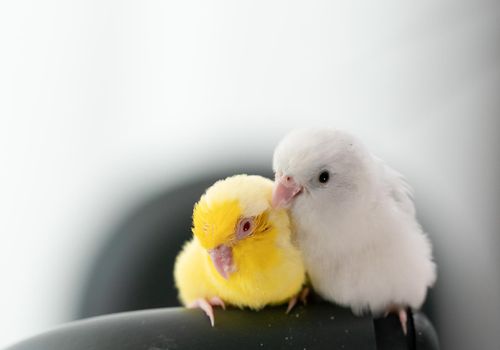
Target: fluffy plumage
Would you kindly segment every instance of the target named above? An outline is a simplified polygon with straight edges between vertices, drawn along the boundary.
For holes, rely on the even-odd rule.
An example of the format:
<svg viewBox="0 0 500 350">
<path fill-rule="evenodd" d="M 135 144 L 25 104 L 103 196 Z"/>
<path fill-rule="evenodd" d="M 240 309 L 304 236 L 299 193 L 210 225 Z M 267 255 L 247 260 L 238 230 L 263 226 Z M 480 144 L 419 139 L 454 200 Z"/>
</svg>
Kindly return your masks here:
<svg viewBox="0 0 500 350">
<path fill-rule="evenodd" d="M 305 278 L 305 272 L 300 251 L 291 244 L 288 213 L 281 209 L 272 209 L 271 202 L 273 182 L 260 176 L 237 175 L 217 182 L 207 190 L 195 206 L 193 214 L 193 237 L 184 247 L 177 258 L 174 271 L 174 275 L 180 298 L 183 304 L 188 306 L 201 300 L 205 306 L 212 298 L 240 307 L 259 309 L 269 304 L 276 304 L 285 302 L 299 292 Z"/>
<path fill-rule="evenodd" d="M 277 205 L 290 206 L 292 220 L 298 245 L 302 251 L 307 272 L 315 291 L 326 299 L 351 308 L 356 315 L 367 311 L 377 316 L 386 311 L 401 309 L 407 306 L 417 309 L 422 305 L 429 287 L 433 285 L 436 278 L 435 266 L 432 260 L 431 245 L 416 219 L 410 187 L 399 173 L 372 155 L 358 139 L 348 133 L 331 129 L 297 130 L 286 136 L 279 144 L 274 152 L 273 167 L 276 173 L 276 184 L 273 201 Z"/>
</svg>

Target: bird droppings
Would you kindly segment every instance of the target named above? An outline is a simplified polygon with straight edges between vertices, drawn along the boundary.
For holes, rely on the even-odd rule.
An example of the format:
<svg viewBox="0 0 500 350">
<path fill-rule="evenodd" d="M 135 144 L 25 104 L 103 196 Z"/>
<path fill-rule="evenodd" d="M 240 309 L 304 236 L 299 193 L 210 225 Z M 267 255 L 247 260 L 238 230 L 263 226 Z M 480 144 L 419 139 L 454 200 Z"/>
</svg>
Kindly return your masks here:
<svg viewBox="0 0 500 350">
<path fill-rule="evenodd" d="M 299 316 L 299 313 L 296 313 L 295 316 L 297 318 L 299 318 L 300 314 Z"/>
<path fill-rule="evenodd" d="M 335 316 L 330 316 L 330 320 L 334 320 L 335 318 Z"/>
<path fill-rule="evenodd" d="M 285 340 L 288 340 L 288 337 L 285 337 Z"/>
<path fill-rule="evenodd" d="M 262 348 L 264 344 L 262 343 L 260 343 L 260 345 Z"/>
<path fill-rule="evenodd" d="M 350 332 L 349 331 L 348 329 L 345 329 L 345 332 L 346 334 Z"/>
</svg>

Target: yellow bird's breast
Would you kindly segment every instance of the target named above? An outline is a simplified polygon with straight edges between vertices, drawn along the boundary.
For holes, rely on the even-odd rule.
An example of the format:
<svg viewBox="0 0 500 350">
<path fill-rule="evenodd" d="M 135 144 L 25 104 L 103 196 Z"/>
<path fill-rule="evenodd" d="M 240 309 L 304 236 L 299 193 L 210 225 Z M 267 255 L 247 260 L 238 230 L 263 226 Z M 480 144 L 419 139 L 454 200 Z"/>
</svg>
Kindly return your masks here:
<svg viewBox="0 0 500 350">
<path fill-rule="evenodd" d="M 301 253 L 291 242 L 288 216 L 285 211 L 272 210 L 262 217 L 263 223 L 257 225 L 256 232 L 243 239 L 228 243 L 231 248 L 235 271 L 226 279 L 219 274 L 215 268 L 207 250 L 218 242 L 211 242 L 208 236 L 212 231 L 203 232 L 205 223 L 202 219 L 211 212 L 201 205 L 194 211 L 198 214 L 194 225 L 202 229 L 193 230 L 194 236 L 184 247 L 177 258 L 174 270 L 174 275 L 180 298 L 183 304 L 187 305 L 199 298 L 219 297 L 228 304 L 240 307 L 248 307 L 254 309 L 260 309 L 267 305 L 283 303 L 299 293 L 305 281 L 305 270 L 303 265 Z M 266 195 L 271 196 L 272 183 L 265 182 Z M 229 224 L 222 220 L 215 220 L 219 230 L 223 222 L 231 227 L 235 225 L 233 221 Z M 228 211 L 226 207 L 222 207 L 223 211 L 227 217 Z M 265 203 L 269 202 L 269 198 L 265 197 Z"/>
<path fill-rule="evenodd" d="M 216 271 L 207 253 L 205 261 L 211 276 L 213 284 L 217 290 L 219 296 L 230 304 L 242 307 L 249 307 L 253 309 L 259 309 L 268 304 L 277 304 L 285 302 L 299 292 L 305 280 L 305 273 L 300 252 L 291 243 L 288 237 L 277 236 L 273 240 L 268 239 L 262 240 L 254 239 L 245 244 L 240 244 L 233 247 L 233 254 L 237 270 L 226 280 Z"/>
</svg>

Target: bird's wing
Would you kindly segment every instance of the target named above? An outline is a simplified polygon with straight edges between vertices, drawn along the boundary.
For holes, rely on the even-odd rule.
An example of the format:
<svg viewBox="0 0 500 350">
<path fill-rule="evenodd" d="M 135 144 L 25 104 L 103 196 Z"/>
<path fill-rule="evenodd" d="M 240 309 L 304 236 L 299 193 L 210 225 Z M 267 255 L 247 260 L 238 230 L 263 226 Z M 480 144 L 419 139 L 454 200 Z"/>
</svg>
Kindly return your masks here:
<svg viewBox="0 0 500 350">
<path fill-rule="evenodd" d="M 179 291 L 179 298 L 184 305 L 188 305 L 197 299 L 218 296 L 217 290 L 212 283 L 211 278 L 207 275 L 207 271 L 205 267 L 206 261 L 205 252 L 196 239 L 193 239 L 186 243 L 177 257 L 174 268 L 174 276 L 176 285 Z"/>
<path fill-rule="evenodd" d="M 413 199 L 413 190 L 403 175 L 388 165 L 382 160 L 376 157 L 374 157 L 379 164 L 384 175 L 383 178 L 384 185 L 390 198 L 392 198 L 398 207 L 404 212 L 414 217 L 416 211 Z"/>
</svg>

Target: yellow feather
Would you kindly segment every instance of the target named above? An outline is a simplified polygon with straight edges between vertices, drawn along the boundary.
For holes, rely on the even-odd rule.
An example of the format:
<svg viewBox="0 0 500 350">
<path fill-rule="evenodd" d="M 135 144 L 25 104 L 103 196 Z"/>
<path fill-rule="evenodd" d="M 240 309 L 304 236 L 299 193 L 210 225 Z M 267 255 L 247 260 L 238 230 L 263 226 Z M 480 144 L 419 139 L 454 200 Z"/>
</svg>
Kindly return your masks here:
<svg viewBox="0 0 500 350">
<path fill-rule="evenodd" d="M 259 309 L 269 304 L 283 303 L 299 292 L 305 280 L 305 273 L 300 252 L 291 242 L 289 217 L 285 211 L 272 209 L 270 204 L 272 193 L 272 181 L 259 176 L 237 175 L 218 182 L 208 189 L 195 206 L 193 213 L 193 238 L 184 247 L 177 258 L 174 270 L 174 276 L 179 293 L 179 298 L 185 305 L 199 298 L 219 297 L 227 303 L 240 307 Z M 236 270 L 226 280 L 217 272 L 207 251 L 221 244 L 231 245 Z M 241 217 L 253 217 L 256 225 L 253 234 L 241 240 L 236 240 L 235 233 L 237 223 Z"/>
<path fill-rule="evenodd" d="M 209 206 L 209 205 L 203 196 L 202 198 L 195 206 L 193 214 L 193 233 L 204 248 L 209 249 L 213 248 L 227 241 L 233 233 L 238 219 L 240 216 L 241 210 L 237 200 L 231 200 L 216 202 Z"/>
</svg>

